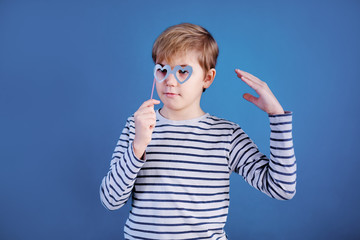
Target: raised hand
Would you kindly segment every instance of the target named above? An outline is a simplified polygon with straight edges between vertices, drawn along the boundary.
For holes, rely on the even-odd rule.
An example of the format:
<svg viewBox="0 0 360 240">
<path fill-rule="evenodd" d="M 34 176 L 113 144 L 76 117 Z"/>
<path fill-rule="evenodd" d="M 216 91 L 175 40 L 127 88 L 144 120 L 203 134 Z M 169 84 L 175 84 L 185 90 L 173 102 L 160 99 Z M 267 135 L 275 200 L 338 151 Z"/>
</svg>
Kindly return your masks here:
<svg viewBox="0 0 360 240">
<path fill-rule="evenodd" d="M 145 151 L 147 146 L 150 142 L 152 138 L 152 133 L 155 127 L 156 121 L 156 114 L 154 110 L 154 104 L 159 104 L 160 102 L 159 100 L 151 99 L 144 102 L 140 107 L 134 114 L 135 126 L 135 137 L 133 143 L 134 152 L 137 158 L 141 159 Z"/>
<path fill-rule="evenodd" d="M 246 92 L 243 96 L 247 101 L 251 102 L 264 111 L 271 115 L 280 114 L 284 114 L 284 111 L 282 107 L 276 98 L 271 91 L 267 84 L 251 74 L 241 70 L 237 69 L 235 71 L 238 77 L 248 85 L 255 90 L 259 97 L 256 97 Z"/>
</svg>

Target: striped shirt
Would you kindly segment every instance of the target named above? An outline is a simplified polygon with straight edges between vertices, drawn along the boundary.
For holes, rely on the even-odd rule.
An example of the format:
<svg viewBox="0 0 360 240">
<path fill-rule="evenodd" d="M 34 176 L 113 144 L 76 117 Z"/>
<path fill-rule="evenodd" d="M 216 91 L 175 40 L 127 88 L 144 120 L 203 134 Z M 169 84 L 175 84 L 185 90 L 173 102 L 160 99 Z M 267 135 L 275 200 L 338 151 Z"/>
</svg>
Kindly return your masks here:
<svg viewBox="0 0 360 240">
<path fill-rule="evenodd" d="M 123 206 L 132 194 L 132 208 L 124 228 L 125 239 L 226 239 L 224 228 L 228 214 L 229 202 L 229 179 L 232 172 L 240 174 L 249 184 L 273 198 L 281 200 L 291 199 L 295 195 L 296 177 L 296 165 L 292 137 L 292 112 L 287 112 L 281 115 L 269 115 L 271 132 L 270 139 L 270 157 L 268 158 L 259 151 L 257 147 L 242 129 L 235 123 L 207 114 L 195 119 L 179 121 L 169 120 L 161 116 L 157 109 L 156 114 L 157 118 L 156 125 L 152 135 L 152 139 L 146 150 L 145 157 L 146 161 L 138 159 L 134 154 L 132 144 L 135 134 L 134 116 L 129 117 L 115 148 L 110 165 L 110 170 L 103 179 L 100 189 L 100 197 L 103 204 L 108 210 L 116 210 Z"/>
</svg>

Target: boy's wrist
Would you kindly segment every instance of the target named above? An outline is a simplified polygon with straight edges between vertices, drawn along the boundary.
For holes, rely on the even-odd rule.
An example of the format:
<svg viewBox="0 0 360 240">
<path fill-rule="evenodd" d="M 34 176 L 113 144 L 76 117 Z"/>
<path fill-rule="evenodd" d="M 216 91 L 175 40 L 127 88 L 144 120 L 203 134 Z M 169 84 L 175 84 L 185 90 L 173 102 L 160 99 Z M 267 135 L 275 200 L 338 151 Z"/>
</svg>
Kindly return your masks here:
<svg viewBox="0 0 360 240">
<path fill-rule="evenodd" d="M 137 145 L 138 144 L 134 141 L 132 145 L 133 145 L 133 150 L 136 157 L 141 160 L 145 160 L 144 156 L 145 154 L 146 147 Z"/>
<path fill-rule="evenodd" d="M 268 115 L 280 115 L 285 114 L 285 111 L 275 111 L 273 112 L 269 112 Z"/>
<path fill-rule="evenodd" d="M 268 115 L 273 117 L 277 116 L 292 115 L 292 111 L 285 111 L 285 109 L 283 113 L 271 114 L 269 113 Z"/>
</svg>

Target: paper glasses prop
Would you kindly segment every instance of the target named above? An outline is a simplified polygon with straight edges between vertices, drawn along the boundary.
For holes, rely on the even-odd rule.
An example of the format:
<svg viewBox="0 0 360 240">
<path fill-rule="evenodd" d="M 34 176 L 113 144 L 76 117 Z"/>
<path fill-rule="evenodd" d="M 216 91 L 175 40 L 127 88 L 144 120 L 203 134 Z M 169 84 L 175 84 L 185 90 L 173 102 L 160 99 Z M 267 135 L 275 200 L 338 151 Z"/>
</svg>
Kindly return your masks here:
<svg viewBox="0 0 360 240">
<path fill-rule="evenodd" d="M 165 65 L 163 68 L 160 64 L 156 64 L 154 70 L 154 76 L 157 81 L 160 82 L 164 81 L 169 75 L 169 74 L 173 74 L 174 75 L 176 80 L 181 84 L 187 81 L 190 77 L 192 73 L 192 67 L 190 66 L 186 66 L 183 68 L 179 65 L 175 66 L 173 70 L 172 71 L 170 65 Z"/>
<path fill-rule="evenodd" d="M 166 65 L 162 67 L 160 64 L 156 64 L 154 68 L 154 77 L 155 77 L 154 81 L 151 95 L 151 99 L 152 99 L 154 88 L 155 83 L 155 79 L 160 83 L 164 81 L 170 74 L 174 75 L 176 80 L 181 84 L 185 83 L 191 76 L 192 74 L 192 67 L 190 66 L 181 67 L 180 65 L 175 66 L 173 70 L 171 70 L 171 66 L 170 65 Z"/>
</svg>

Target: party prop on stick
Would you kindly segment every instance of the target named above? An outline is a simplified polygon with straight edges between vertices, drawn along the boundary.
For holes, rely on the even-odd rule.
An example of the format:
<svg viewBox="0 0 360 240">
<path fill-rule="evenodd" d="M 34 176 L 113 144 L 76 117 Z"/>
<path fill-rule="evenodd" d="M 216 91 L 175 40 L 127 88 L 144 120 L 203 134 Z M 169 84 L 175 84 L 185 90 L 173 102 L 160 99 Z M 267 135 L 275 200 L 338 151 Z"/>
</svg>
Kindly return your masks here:
<svg viewBox="0 0 360 240">
<path fill-rule="evenodd" d="M 151 99 L 153 98 L 153 94 L 155 83 L 155 77 L 154 79 L 152 89 L 151 96 L 150 100 Z"/>
<path fill-rule="evenodd" d="M 172 70 L 170 65 L 161 66 L 160 64 L 156 64 L 154 68 L 154 80 L 151 94 L 151 98 L 152 100 L 155 83 L 155 80 L 159 82 L 160 83 L 164 81 L 170 74 L 174 75 L 176 80 L 181 84 L 185 83 L 191 76 L 193 71 L 192 67 L 187 65 L 183 67 L 179 65 L 176 65 L 173 70 Z"/>
</svg>

